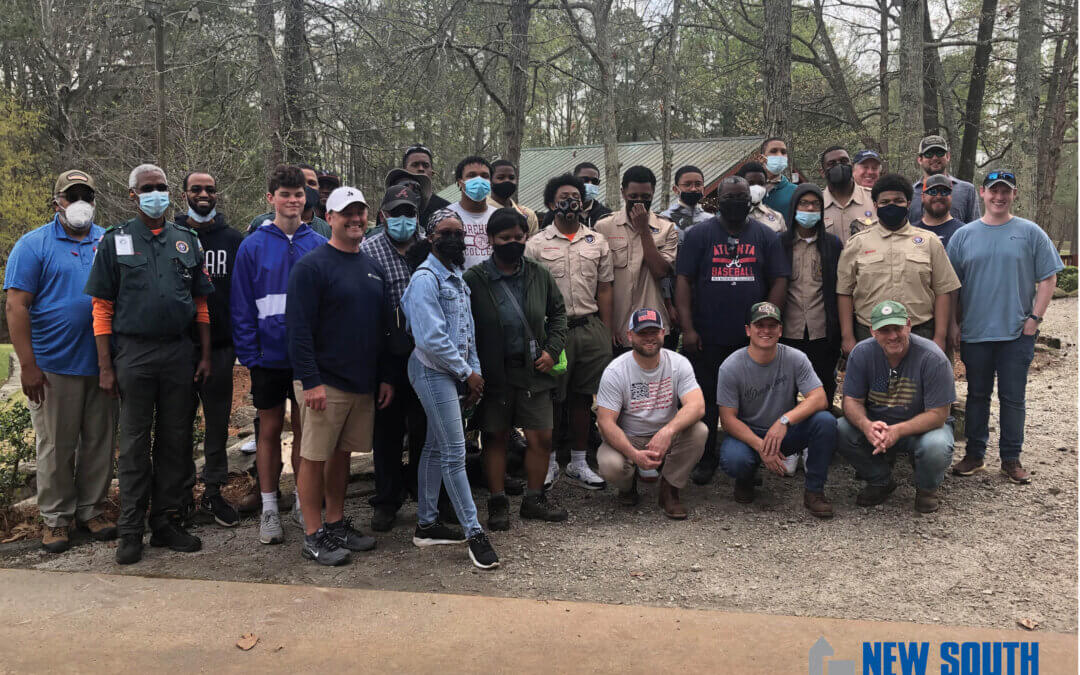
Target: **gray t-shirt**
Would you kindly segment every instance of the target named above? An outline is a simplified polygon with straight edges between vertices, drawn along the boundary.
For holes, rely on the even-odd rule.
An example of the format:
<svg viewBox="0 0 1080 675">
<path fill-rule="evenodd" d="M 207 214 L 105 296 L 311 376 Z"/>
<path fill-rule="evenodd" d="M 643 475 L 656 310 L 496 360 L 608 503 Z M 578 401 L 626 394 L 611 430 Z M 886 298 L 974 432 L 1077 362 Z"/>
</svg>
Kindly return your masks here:
<svg viewBox="0 0 1080 675">
<path fill-rule="evenodd" d="M 597 395 L 597 405 L 620 413 L 616 424 L 629 436 L 651 437 L 677 414 L 681 397 L 699 388 L 691 363 L 682 355 L 667 349 L 661 349 L 659 367 L 646 371 L 639 366 L 632 351 L 623 354 L 613 360 L 604 371 Z"/>
<path fill-rule="evenodd" d="M 743 348 L 730 355 L 721 365 L 718 374 L 717 405 L 736 409 L 736 418 L 748 425 L 755 434 L 762 435 L 785 413 L 794 407 L 797 393 L 806 394 L 823 386 L 806 355 L 801 351 L 783 344 L 778 344 L 776 358 L 767 364 L 759 364 L 751 358 L 747 348 Z"/>
<path fill-rule="evenodd" d="M 844 396 L 864 400 L 868 418 L 873 421 L 881 420 L 889 424 L 903 422 L 927 410 L 950 404 L 956 399 L 952 364 L 933 341 L 911 334 L 909 352 L 895 369 L 890 368 L 883 349 L 872 337 L 857 343 L 848 358 L 843 391 Z"/>
</svg>

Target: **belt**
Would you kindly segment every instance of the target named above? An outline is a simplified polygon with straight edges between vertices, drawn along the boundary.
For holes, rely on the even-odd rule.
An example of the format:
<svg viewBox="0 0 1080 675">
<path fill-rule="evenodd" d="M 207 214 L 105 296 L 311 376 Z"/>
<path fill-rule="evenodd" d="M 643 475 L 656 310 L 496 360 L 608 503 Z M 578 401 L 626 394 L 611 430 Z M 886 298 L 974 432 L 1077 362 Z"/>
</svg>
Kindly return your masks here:
<svg viewBox="0 0 1080 675">
<path fill-rule="evenodd" d="M 597 313 L 594 313 L 568 319 L 568 328 L 575 328 L 580 327 L 586 325 L 590 318 L 597 316 Z"/>
</svg>

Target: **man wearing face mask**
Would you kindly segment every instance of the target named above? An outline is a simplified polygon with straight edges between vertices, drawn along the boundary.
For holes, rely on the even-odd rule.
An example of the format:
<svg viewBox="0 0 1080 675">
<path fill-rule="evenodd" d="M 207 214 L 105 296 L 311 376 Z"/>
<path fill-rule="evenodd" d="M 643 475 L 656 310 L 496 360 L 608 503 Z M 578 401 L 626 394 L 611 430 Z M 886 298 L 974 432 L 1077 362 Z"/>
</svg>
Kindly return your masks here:
<svg viewBox="0 0 1080 675">
<path fill-rule="evenodd" d="M 572 175 L 582 181 L 584 188 L 581 221 L 585 226 L 592 228 L 600 220 L 613 212 L 600 201 L 601 191 L 601 174 L 596 165 L 590 162 L 581 162 L 573 168 Z M 556 215 L 553 211 L 547 211 L 541 220 L 541 227 L 546 227 L 554 222 Z"/>
<path fill-rule="evenodd" d="M 117 564 L 130 564 L 141 560 L 145 514 L 150 507 L 151 545 L 168 547 L 175 551 L 192 552 L 201 549 L 201 541 L 183 528 L 184 489 L 191 461 L 189 414 L 193 384 L 211 375 L 211 337 L 206 297 L 215 290 L 205 271 L 201 247 L 196 232 L 165 220 L 170 201 L 165 171 L 149 163 L 134 168 L 129 177 L 129 197 L 136 205 L 137 217 L 108 229 L 102 239 L 84 291 L 93 298 L 93 323 L 100 372 L 98 385 L 111 396 L 123 396 L 119 419 L 118 477 L 122 510 L 118 528 L 121 540 L 116 552 Z M 200 355 L 196 362 L 190 337 L 192 321 L 198 324 Z"/>
<path fill-rule="evenodd" d="M 949 176 L 949 169 L 951 158 L 947 142 L 941 135 L 931 135 L 921 139 L 919 153 L 916 159 L 923 172 L 923 177 L 913 185 L 914 192 L 909 215 L 911 222 L 916 223 L 922 218 L 923 211 L 922 202 L 922 194 L 928 178 L 939 175 L 945 176 L 952 184 L 952 202 L 950 206 L 950 212 L 956 219 L 965 224 L 977 220 L 981 217 L 981 201 L 972 183 Z"/>
<path fill-rule="evenodd" d="M 915 334 L 933 341 L 944 353 L 950 318 L 950 293 L 960 288 L 959 280 L 938 237 L 928 231 L 912 227 L 907 218 L 913 189 L 905 178 L 897 174 L 886 174 L 875 184 L 872 193 L 879 221 L 874 227 L 852 235 L 841 254 L 838 265 L 837 300 L 842 337 L 841 347 L 844 354 L 849 354 L 857 342 L 871 337 L 871 313 L 877 304 L 886 300 L 895 300 L 906 307 Z"/>
<path fill-rule="evenodd" d="M 491 193 L 488 197 L 488 203 L 497 208 L 509 207 L 524 215 L 527 221 L 528 230 L 527 235 L 531 236 L 539 230 L 539 222 L 535 212 L 531 209 L 514 201 L 511 197 L 517 191 L 518 183 L 518 177 L 516 168 L 509 160 L 499 159 L 491 164 L 492 168 Z"/>
<path fill-rule="evenodd" d="M 735 174 L 746 179 L 749 185 L 751 202 L 752 206 L 750 216 L 779 234 L 786 232 L 787 228 L 784 216 L 770 207 L 764 202 L 767 192 L 766 169 L 757 162 L 747 162 Z"/>
<path fill-rule="evenodd" d="M 459 202 L 452 204 L 447 208 L 459 216 L 465 228 L 466 257 L 464 266 L 466 269 L 481 262 L 491 255 L 491 246 L 486 231 L 487 221 L 498 208 L 487 201 L 491 191 L 491 164 L 481 156 L 469 156 L 460 161 L 455 169 L 455 175 L 461 194 Z"/>
<path fill-rule="evenodd" d="M 703 199 L 705 182 L 703 173 L 697 166 L 685 165 L 675 171 L 673 191 L 678 199 L 660 214 L 675 223 L 679 244 L 684 240 L 686 234 L 694 225 L 711 219 L 712 215 L 703 209 L 700 203 Z M 674 303 L 675 276 L 673 271 L 660 283 L 665 307 L 670 320 L 669 329 L 665 332 L 664 347 L 673 350 L 677 348 L 681 333 L 679 328 L 678 315 Z"/>
<path fill-rule="evenodd" d="M 788 149 L 784 140 L 778 137 L 767 138 L 762 144 L 760 155 L 756 160 L 766 168 L 767 178 L 767 193 L 763 201 L 770 208 L 779 213 L 788 213 L 791 199 L 796 187 L 792 182 L 788 180 L 785 174 L 789 167 Z"/>
<path fill-rule="evenodd" d="M 69 548 L 69 528 L 77 523 L 98 540 L 116 539 L 116 525 L 103 514 L 111 478 L 115 422 L 117 413 L 116 401 L 97 386 L 99 373 L 91 323 L 91 299 L 82 292 L 105 230 L 93 223 L 95 192 L 93 179 L 86 172 L 70 170 L 60 174 L 54 187 L 54 220 L 22 236 L 14 246 L 7 261 L 4 284 L 7 293 L 6 314 L 11 339 L 21 366 L 21 386 L 27 400 L 36 439 L 37 463 L 37 501 L 43 521 L 42 547 L 56 554 Z"/>
<path fill-rule="evenodd" d="M 791 269 L 777 234 L 757 220 L 749 217 L 751 207 L 749 185 L 743 177 L 731 176 L 720 182 L 719 213 L 711 220 L 694 227 L 686 236 L 676 266 L 676 302 L 683 329 L 683 353 L 692 361 L 698 381 L 705 392 L 715 392 L 720 363 L 747 343 L 746 331 L 733 317 L 745 316 L 753 304 L 766 300 L 779 307 L 784 306 Z M 710 432 L 705 451 L 690 477 L 701 486 L 710 482 L 719 462 L 715 439 L 719 413 L 715 396 L 707 395 L 704 421 Z"/>
<path fill-rule="evenodd" d="M 877 221 L 875 206 L 869 190 L 859 185 L 854 181 L 852 164 L 847 151 L 839 146 L 831 146 L 821 154 L 821 174 L 825 179 L 827 184 L 824 192 L 825 208 L 825 226 L 828 233 L 836 235 L 843 243 L 856 232 L 871 228 Z"/>
</svg>

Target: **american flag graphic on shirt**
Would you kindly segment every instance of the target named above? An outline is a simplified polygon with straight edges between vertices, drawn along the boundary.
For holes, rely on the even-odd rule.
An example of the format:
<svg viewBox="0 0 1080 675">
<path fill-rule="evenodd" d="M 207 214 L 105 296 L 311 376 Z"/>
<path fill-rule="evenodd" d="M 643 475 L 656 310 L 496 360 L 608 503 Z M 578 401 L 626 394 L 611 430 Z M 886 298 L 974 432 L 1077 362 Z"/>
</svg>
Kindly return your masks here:
<svg viewBox="0 0 1080 675">
<path fill-rule="evenodd" d="M 901 376 L 892 378 L 887 371 L 882 375 L 875 377 L 867 397 L 868 401 L 873 405 L 885 407 L 907 407 L 913 403 L 917 392 L 917 384 L 914 380 Z"/>
<path fill-rule="evenodd" d="M 629 410 L 635 412 L 642 412 L 652 410 L 666 410 L 672 405 L 673 399 L 672 378 L 670 374 L 658 380 L 650 382 L 631 383 Z"/>
</svg>

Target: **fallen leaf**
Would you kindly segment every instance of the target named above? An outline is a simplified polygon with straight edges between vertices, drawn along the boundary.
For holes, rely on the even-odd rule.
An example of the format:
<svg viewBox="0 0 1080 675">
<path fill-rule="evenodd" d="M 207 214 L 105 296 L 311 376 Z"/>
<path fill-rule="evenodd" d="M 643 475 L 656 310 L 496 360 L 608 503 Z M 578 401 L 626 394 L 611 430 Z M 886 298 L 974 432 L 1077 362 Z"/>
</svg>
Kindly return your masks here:
<svg viewBox="0 0 1080 675">
<path fill-rule="evenodd" d="M 255 646 L 259 639 L 257 635 L 253 633 L 246 633 L 237 641 L 236 646 L 243 651 L 247 651 L 251 649 Z"/>
<path fill-rule="evenodd" d="M 1038 628 L 1040 622 L 1027 618 L 1018 619 L 1016 623 L 1027 630 L 1032 631 Z"/>
<path fill-rule="evenodd" d="M 646 576 L 646 572 L 636 572 L 632 571 L 628 574 L 633 577 L 642 577 Z"/>
</svg>

